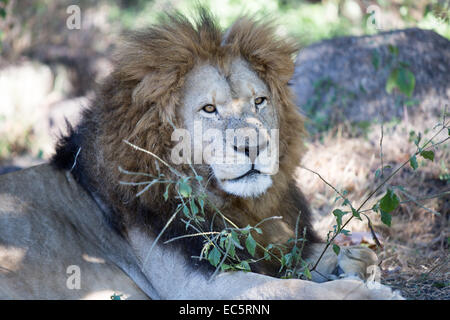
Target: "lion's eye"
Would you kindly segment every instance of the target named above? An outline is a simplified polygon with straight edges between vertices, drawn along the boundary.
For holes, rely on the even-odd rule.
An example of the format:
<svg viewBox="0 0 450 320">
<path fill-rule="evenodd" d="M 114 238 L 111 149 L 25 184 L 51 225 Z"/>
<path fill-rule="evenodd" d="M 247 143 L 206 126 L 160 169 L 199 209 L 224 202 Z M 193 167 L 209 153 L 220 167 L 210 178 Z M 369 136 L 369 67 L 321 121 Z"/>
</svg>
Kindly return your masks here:
<svg viewBox="0 0 450 320">
<path fill-rule="evenodd" d="M 203 106 L 202 110 L 206 112 L 207 113 L 215 113 L 217 110 L 215 106 L 211 104 L 206 104 L 208 105 Z"/>
<path fill-rule="evenodd" d="M 254 102 L 256 106 L 259 106 L 263 104 L 267 99 L 266 97 L 259 97 L 255 99 Z"/>
</svg>

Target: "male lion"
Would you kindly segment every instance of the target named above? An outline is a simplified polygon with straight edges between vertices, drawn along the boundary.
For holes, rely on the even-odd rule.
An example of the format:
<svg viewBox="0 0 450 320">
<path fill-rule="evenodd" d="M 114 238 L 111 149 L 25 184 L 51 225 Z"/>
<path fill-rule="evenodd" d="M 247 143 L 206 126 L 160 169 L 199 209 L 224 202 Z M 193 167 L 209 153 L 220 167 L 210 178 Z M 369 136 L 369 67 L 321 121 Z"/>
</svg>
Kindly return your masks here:
<svg viewBox="0 0 450 320">
<path fill-rule="evenodd" d="M 170 15 L 159 25 L 129 35 L 118 52 L 114 70 L 101 87 L 91 107 L 84 112 L 81 123 L 59 142 L 52 162 L 0 177 L 0 298 L 37 299 L 109 298 L 115 293 L 127 298 L 184 299 L 389 299 L 400 297 L 382 284 L 372 288 L 366 285 L 367 268 L 376 264 L 377 257 L 371 250 L 361 247 L 343 248 L 338 256 L 328 249 L 312 275 L 314 281 L 277 278 L 279 266 L 274 259 L 267 261 L 262 259 L 251 265 L 252 271 L 220 272 L 211 278 L 214 268 L 206 261 L 192 258 L 199 255 L 204 244 L 202 237 L 185 237 L 165 245 L 164 240 L 192 232 L 179 218 L 169 222 L 179 202 L 172 187 L 165 201 L 165 185 L 156 184 L 136 198 L 145 185 L 129 186 L 119 181 L 142 182 L 143 175 L 129 173 L 162 174 L 169 179 L 174 179 L 174 170 L 189 175 L 193 169 L 208 182 L 208 197 L 215 206 L 205 205 L 205 229 L 221 230 L 223 222 L 213 218 L 216 209 L 240 227 L 252 225 L 277 214 L 284 218 L 269 220 L 260 225 L 263 233 L 254 236 L 263 247 L 273 243 L 285 243 L 293 237 L 299 211 L 300 217 L 299 230 L 307 230 L 303 258 L 314 263 L 325 247 L 311 228 L 309 206 L 292 178 L 303 153 L 304 126 L 287 84 L 293 72 L 293 55 L 298 50 L 294 42 L 276 37 L 273 26 L 245 18 L 238 19 L 226 32 L 221 31 L 210 14 L 202 10 L 195 24 L 179 14 Z M 258 131 L 279 129 L 279 144 L 273 147 L 279 158 L 278 164 L 258 161 L 267 152 L 268 138 L 253 142 L 238 140 L 226 145 L 235 159 L 251 159 L 238 164 L 221 164 L 215 163 L 173 164 L 170 153 L 178 141 L 171 141 L 174 128 L 182 128 L 194 137 L 195 122 L 201 123 L 204 130 L 217 129 L 221 133 L 229 129 L 252 128 Z M 158 164 L 154 157 L 130 147 L 124 140 L 151 152 L 174 169 Z M 192 139 L 195 147 L 208 141 Z M 164 227 L 162 238 L 154 242 Z M 194 147 L 194 158 L 200 156 Z"/>
</svg>

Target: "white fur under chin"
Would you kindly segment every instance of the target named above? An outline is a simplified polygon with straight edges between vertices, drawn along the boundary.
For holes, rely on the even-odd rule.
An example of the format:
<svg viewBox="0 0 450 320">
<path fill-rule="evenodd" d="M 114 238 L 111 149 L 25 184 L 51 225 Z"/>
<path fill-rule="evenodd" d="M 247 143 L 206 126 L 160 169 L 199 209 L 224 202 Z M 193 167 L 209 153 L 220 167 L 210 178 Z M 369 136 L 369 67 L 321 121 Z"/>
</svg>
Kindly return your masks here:
<svg viewBox="0 0 450 320">
<path fill-rule="evenodd" d="M 236 181 L 226 180 L 221 182 L 221 186 L 223 190 L 231 194 L 241 197 L 257 197 L 263 194 L 272 184 L 272 178 L 267 175 L 261 175 L 247 177 L 245 177 Z"/>
</svg>

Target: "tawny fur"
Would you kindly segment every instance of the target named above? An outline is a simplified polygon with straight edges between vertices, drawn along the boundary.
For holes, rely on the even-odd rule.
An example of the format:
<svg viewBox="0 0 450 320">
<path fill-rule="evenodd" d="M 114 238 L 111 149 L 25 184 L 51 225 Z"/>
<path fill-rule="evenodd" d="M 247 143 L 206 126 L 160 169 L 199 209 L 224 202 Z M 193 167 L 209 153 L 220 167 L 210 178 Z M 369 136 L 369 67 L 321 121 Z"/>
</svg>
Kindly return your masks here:
<svg viewBox="0 0 450 320">
<path fill-rule="evenodd" d="M 176 208 L 175 200 L 164 201 L 162 195 L 166 187 L 157 185 L 136 199 L 135 195 L 141 188 L 119 185 L 119 181 L 130 181 L 134 178 L 120 173 L 118 167 L 137 172 L 156 173 L 155 159 L 131 148 L 123 142 L 124 139 L 159 156 L 169 163 L 170 152 L 173 145 L 170 138 L 174 126 L 182 128 L 178 114 L 183 102 L 181 94 L 186 75 L 197 64 L 207 62 L 220 68 L 225 75 L 233 58 L 240 57 L 249 62 L 252 68 L 271 90 L 271 99 L 278 108 L 280 127 L 279 171 L 273 178 L 273 184 L 264 195 L 257 198 L 241 198 L 230 195 L 218 189 L 213 183 L 210 187 L 227 204 L 219 209 L 239 226 L 253 225 L 270 216 L 281 215 L 283 219 L 262 224 L 263 234 L 256 239 L 264 245 L 271 243 L 284 243 L 294 235 L 295 222 L 301 210 L 300 230 L 307 226 L 308 241 L 316 243 L 317 239 L 311 227 L 308 206 L 302 195 L 293 182 L 293 174 L 304 152 L 305 125 L 293 101 L 293 96 L 287 84 L 294 70 L 293 56 L 298 49 L 294 41 L 276 36 L 274 26 L 269 23 L 243 18 L 237 20 L 226 33 L 219 28 L 213 18 L 203 11 L 195 25 L 180 15 L 171 15 L 160 25 L 127 35 L 116 56 L 116 68 L 101 88 L 92 108 L 86 112 L 82 123 L 76 131 L 82 138 L 81 151 L 77 161 L 83 169 L 79 178 L 91 192 L 98 194 L 110 206 L 115 215 L 112 219 L 124 230 L 134 225 L 156 235 Z M 278 268 L 270 262 L 262 262 L 256 271 L 274 274 Z M 176 223 L 166 232 L 168 237 L 185 230 Z M 191 175 L 190 169 L 178 165 L 177 169 Z M 163 166 L 159 166 L 167 176 L 172 174 Z M 198 248 L 199 243 L 193 246 L 192 241 L 186 247 Z M 305 255 L 309 252 L 309 242 L 305 249 Z M 77 149 L 72 147 L 72 154 Z M 64 144 L 58 152 L 64 149 Z"/>
</svg>

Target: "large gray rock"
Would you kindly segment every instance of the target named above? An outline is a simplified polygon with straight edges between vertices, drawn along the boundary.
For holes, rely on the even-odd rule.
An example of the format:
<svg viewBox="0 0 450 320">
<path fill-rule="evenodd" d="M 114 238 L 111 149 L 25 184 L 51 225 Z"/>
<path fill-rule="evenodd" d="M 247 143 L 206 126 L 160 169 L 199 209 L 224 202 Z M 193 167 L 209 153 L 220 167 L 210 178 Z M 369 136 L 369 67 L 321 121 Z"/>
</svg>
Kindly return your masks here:
<svg viewBox="0 0 450 320">
<path fill-rule="evenodd" d="M 323 41 L 302 49 L 297 57 L 295 73 L 291 82 L 297 98 L 297 103 L 310 120 L 309 127 L 314 132 L 344 120 L 359 123 L 370 122 L 381 118 L 385 120 L 395 117 L 402 118 L 405 114 L 436 119 L 450 100 L 450 41 L 431 31 L 414 28 L 382 33 L 371 36 L 337 38 Z M 411 98 L 396 89 L 388 95 L 385 88 L 387 80 L 393 69 L 400 64 L 415 75 L 415 88 Z M 394 50 L 398 50 L 397 57 Z"/>
</svg>

